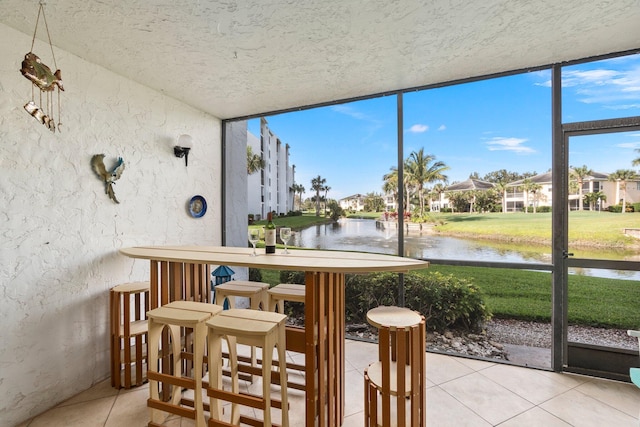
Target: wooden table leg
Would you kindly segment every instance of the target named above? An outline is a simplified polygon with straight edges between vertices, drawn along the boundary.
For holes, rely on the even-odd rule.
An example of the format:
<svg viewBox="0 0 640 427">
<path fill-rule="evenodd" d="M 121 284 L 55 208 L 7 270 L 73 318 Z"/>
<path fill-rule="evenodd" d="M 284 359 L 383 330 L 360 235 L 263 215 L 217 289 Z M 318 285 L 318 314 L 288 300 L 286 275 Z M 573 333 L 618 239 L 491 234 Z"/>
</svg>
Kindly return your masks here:
<svg viewBox="0 0 640 427">
<path fill-rule="evenodd" d="M 306 291 L 305 302 L 305 350 L 306 378 L 306 426 L 341 426 L 344 419 L 344 394 L 345 369 L 344 348 L 345 340 L 344 329 L 345 325 L 344 300 L 344 274 L 336 273 L 307 272 L 305 278 Z"/>
</svg>

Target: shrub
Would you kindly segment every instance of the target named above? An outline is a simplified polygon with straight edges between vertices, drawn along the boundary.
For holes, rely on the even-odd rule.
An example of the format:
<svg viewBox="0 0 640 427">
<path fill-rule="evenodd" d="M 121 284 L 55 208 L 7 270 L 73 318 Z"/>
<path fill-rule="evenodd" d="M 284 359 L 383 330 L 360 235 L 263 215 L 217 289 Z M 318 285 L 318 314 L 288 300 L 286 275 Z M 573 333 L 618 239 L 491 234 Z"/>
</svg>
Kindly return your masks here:
<svg viewBox="0 0 640 427">
<path fill-rule="evenodd" d="M 249 268 L 249 279 L 250 281 L 254 281 L 261 282 L 262 280 L 262 274 L 260 270 L 260 269 L 253 268 Z"/>
<path fill-rule="evenodd" d="M 483 322 L 490 319 L 491 315 L 485 304 L 477 286 L 467 280 L 436 272 L 421 274 L 411 272 L 404 275 L 405 306 L 424 315 L 428 329 L 442 332 L 447 329 L 479 330 Z M 366 314 L 370 309 L 383 305 L 398 305 L 398 276 L 394 273 L 373 273 L 364 275 L 350 274 L 346 276 L 345 293 L 345 314 L 347 323 L 366 323 Z M 304 283 L 305 276 L 304 272 L 288 271 L 280 271 L 280 283 Z M 299 317 L 304 316 L 304 305 L 300 303 L 287 303 L 287 315 Z"/>
<path fill-rule="evenodd" d="M 424 275 L 413 272 L 404 275 L 405 301 L 405 306 L 419 312 L 424 315 L 427 321 L 427 328 L 431 330 L 443 331 L 449 328 L 459 328 L 469 330 L 479 329 L 484 321 L 490 318 L 490 312 L 486 307 L 478 288 L 466 280 L 435 272 Z M 397 305 L 398 285 L 397 275 L 393 273 L 377 273 L 366 275 L 348 275 L 346 286 L 346 315 L 349 322 L 366 323 L 366 311 L 381 305 Z"/>
</svg>

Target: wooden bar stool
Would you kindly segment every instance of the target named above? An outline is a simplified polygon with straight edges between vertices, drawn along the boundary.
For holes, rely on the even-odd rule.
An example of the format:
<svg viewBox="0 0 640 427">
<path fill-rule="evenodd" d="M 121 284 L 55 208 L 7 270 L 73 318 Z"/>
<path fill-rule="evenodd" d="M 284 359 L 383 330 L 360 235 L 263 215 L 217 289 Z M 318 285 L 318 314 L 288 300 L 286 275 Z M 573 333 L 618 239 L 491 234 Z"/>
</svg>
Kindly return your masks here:
<svg viewBox="0 0 640 427">
<path fill-rule="evenodd" d="M 222 386 L 222 365 L 218 363 L 209 365 L 209 382 L 208 395 L 210 399 L 210 412 L 209 427 L 236 425 L 243 423 L 255 426 L 272 426 L 271 407 L 281 407 L 282 427 L 289 427 L 288 416 L 287 376 L 284 364 L 280 365 L 279 374 L 275 382 L 280 384 L 280 402 L 271 399 L 272 367 L 273 350 L 277 347 L 278 360 L 283 361 L 286 357 L 285 315 L 265 311 L 229 309 L 210 319 L 206 323 L 208 330 L 209 360 L 218 360 L 222 357 L 221 338 L 226 337 L 229 344 L 232 383 L 230 391 L 225 391 Z M 238 387 L 238 368 L 234 348 L 236 342 L 262 348 L 262 370 L 263 388 L 261 396 L 240 393 Z M 263 411 L 263 419 L 259 420 L 245 416 L 240 416 L 238 405 L 248 406 Z M 232 402 L 232 408 L 229 424 L 221 420 L 221 401 Z"/>
<path fill-rule="evenodd" d="M 305 285 L 297 284 L 282 283 L 273 287 L 268 290 L 269 298 L 269 311 L 285 314 L 284 307 L 286 301 L 301 303 L 305 303 L 306 294 L 305 291 Z M 287 369 L 291 369 L 304 374 L 306 368 L 305 364 L 293 363 L 289 361 L 287 363 Z M 289 377 L 288 387 L 294 389 L 305 390 L 305 386 L 304 382 L 296 381 L 292 381 L 292 376 Z M 291 342 L 291 336 L 287 336 L 287 342 Z"/>
<path fill-rule="evenodd" d="M 229 281 L 216 286 L 215 289 L 215 303 L 223 307 L 226 298 L 229 302 L 229 308 L 236 308 L 236 297 L 247 297 L 250 301 L 250 308 L 256 310 L 261 309 L 266 310 L 268 307 L 268 297 L 267 290 L 270 288 L 268 283 L 252 281 Z"/>
<path fill-rule="evenodd" d="M 270 288 L 268 283 L 253 281 L 229 281 L 216 286 L 215 299 L 216 304 L 224 307 L 225 300 L 229 301 L 229 308 L 236 308 L 237 304 L 236 298 L 240 297 L 244 297 L 249 299 L 251 309 L 256 310 L 262 309 L 267 311 L 268 307 L 268 295 L 267 290 Z M 239 356 L 239 360 L 249 364 L 253 368 L 257 368 L 257 360 L 255 347 L 251 347 L 250 352 L 250 359 L 245 356 Z M 251 382 L 253 382 L 253 373 L 246 377 Z"/>
<path fill-rule="evenodd" d="M 368 367 L 365 371 L 365 427 L 377 426 L 425 427 L 425 344 L 426 332 L 424 316 L 406 308 L 382 306 L 371 310 L 367 314 L 368 322 L 379 329 L 379 360 Z"/>
<path fill-rule="evenodd" d="M 277 285 L 272 288 L 268 289 L 269 299 L 269 311 L 273 311 L 284 314 L 284 305 L 285 301 L 305 303 L 305 285 L 283 283 Z"/>
<path fill-rule="evenodd" d="M 150 418 L 149 427 L 161 426 L 169 413 L 195 420 L 196 427 L 205 427 L 202 390 L 203 364 L 207 330 L 204 322 L 222 311 L 222 307 L 206 303 L 187 301 L 175 301 L 163 306 L 152 310 L 147 313 L 149 325 L 149 363 L 148 376 L 150 387 L 150 396 L 146 404 L 150 409 Z M 191 376 L 183 376 L 182 365 L 188 353 L 182 351 L 182 337 L 181 328 L 193 330 L 192 353 L 189 357 L 193 366 Z M 163 331 L 165 327 L 169 328 L 171 352 L 161 359 L 162 366 L 159 366 L 158 350 Z M 190 389 L 194 391 L 193 406 L 184 404 L 182 400 L 182 393 L 183 389 Z M 160 394 L 160 382 L 163 390 L 169 389 L 169 401 L 164 400 Z"/>
<path fill-rule="evenodd" d="M 149 282 L 136 282 L 115 286 L 110 291 L 110 303 L 111 385 L 116 388 L 129 388 L 143 384 L 146 380 L 147 353 L 146 349 L 148 328 L 145 314 L 149 306 L 149 297 L 150 287 Z"/>
</svg>

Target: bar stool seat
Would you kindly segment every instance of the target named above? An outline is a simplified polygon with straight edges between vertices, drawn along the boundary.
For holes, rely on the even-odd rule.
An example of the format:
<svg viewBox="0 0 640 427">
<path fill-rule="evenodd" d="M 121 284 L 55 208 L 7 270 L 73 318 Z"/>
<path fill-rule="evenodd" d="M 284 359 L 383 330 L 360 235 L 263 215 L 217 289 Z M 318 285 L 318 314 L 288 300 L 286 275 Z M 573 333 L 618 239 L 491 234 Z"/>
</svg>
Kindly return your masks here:
<svg viewBox="0 0 640 427">
<path fill-rule="evenodd" d="M 235 297 L 245 297 L 250 299 L 250 308 L 257 310 L 261 308 L 266 310 L 268 308 L 267 291 L 269 287 L 268 283 L 253 281 L 229 281 L 215 287 L 215 304 L 223 306 L 226 298 L 229 302 L 229 308 L 237 308 Z"/>
<path fill-rule="evenodd" d="M 148 281 L 122 284 L 114 287 L 110 290 L 110 318 L 111 360 L 111 386 L 117 388 L 128 388 L 141 385 L 146 381 L 147 349 L 146 350 L 148 326 L 145 313 L 149 305 L 149 299 L 150 285 Z"/>
<path fill-rule="evenodd" d="M 174 414 L 195 420 L 196 427 L 204 427 L 205 423 L 202 392 L 203 364 L 207 330 L 204 322 L 222 311 L 222 307 L 206 303 L 187 301 L 174 301 L 164 306 L 151 310 L 147 313 L 149 325 L 149 366 L 148 375 L 150 387 L 150 396 L 146 404 L 150 409 L 150 427 L 162 425 L 168 414 Z M 183 376 L 182 367 L 187 353 L 182 351 L 182 343 L 181 328 L 193 329 L 192 356 L 192 377 Z M 168 354 L 167 349 L 163 347 L 162 370 L 158 364 L 159 344 L 164 328 L 169 328 L 172 354 Z M 194 391 L 193 408 L 189 407 L 182 403 L 182 393 L 183 389 L 190 389 Z M 169 400 L 160 397 L 159 383 L 163 383 L 163 393 L 168 390 Z"/>
<path fill-rule="evenodd" d="M 279 313 L 284 313 L 284 302 L 287 301 L 305 303 L 305 285 L 297 284 L 282 283 L 273 287 L 268 290 L 269 298 L 269 311 L 275 311 Z"/>
<path fill-rule="evenodd" d="M 225 391 L 222 386 L 222 365 L 217 364 L 209 366 L 209 391 L 211 416 L 209 426 L 229 425 L 222 422 L 221 415 L 221 401 L 232 402 L 230 424 L 248 423 L 254 425 L 272 426 L 271 408 L 281 406 L 282 427 L 288 427 L 287 373 L 283 362 L 286 358 L 285 316 L 281 314 L 255 310 L 229 309 L 206 321 L 208 329 L 209 359 L 217 360 L 222 357 L 221 339 L 226 336 L 229 347 L 229 355 L 231 367 L 231 391 Z M 263 388 L 261 396 L 239 393 L 237 360 L 233 348 L 237 342 L 262 348 L 262 370 Z M 278 359 L 281 363 L 277 380 L 281 391 L 279 404 L 271 398 L 272 366 L 273 350 L 277 348 Z M 263 420 L 240 416 L 238 405 L 248 406 L 263 411 Z"/>
<path fill-rule="evenodd" d="M 371 310 L 366 314 L 368 322 L 379 329 L 379 360 L 371 364 L 365 371 L 365 427 L 379 426 L 387 427 L 394 426 L 404 427 L 408 426 L 423 427 L 425 423 L 425 350 L 426 328 L 424 316 L 406 308 L 382 306 Z"/>
</svg>

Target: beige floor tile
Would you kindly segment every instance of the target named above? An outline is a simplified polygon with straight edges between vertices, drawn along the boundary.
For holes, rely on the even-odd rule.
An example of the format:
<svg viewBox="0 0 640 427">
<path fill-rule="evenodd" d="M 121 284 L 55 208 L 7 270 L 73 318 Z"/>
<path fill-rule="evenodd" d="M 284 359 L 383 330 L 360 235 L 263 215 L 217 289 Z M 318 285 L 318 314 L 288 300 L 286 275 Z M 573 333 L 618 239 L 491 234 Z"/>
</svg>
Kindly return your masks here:
<svg viewBox="0 0 640 427">
<path fill-rule="evenodd" d="M 518 414 L 527 410 L 534 406 L 532 403 L 526 400 L 497 383 L 478 373 L 474 373 L 440 385 L 440 387 L 474 412 L 490 423 L 494 425 L 498 424 L 513 417 Z"/>
<path fill-rule="evenodd" d="M 361 372 L 352 371 L 345 374 L 345 409 L 344 413 L 345 417 L 359 413 L 364 410 L 364 376 Z"/>
<path fill-rule="evenodd" d="M 501 424 L 500 427 L 520 427 L 524 426 L 531 427 L 570 427 L 570 424 L 567 423 L 538 407 L 535 407 Z"/>
<path fill-rule="evenodd" d="M 451 427 L 487 427 L 492 425 L 439 387 L 431 387 L 426 392 L 426 426 Z"/>
<path fill-rule="evenodd" d="M 547 376 L 542 374 L 536 369 L 525 368 L 502 365 L 496 365 L 478 372 L 483 375 L 536 405 L 544 402 L 572 388 L 554 379 L 558 376 Z"/>
<path fill-rule="evenodd" d="M 474 370 L 454 358 L 454 357 L 431 353 L 427 353 L 426 360 L 426 376 L 432 383 L 438 385 L 470 374 L 474 372 Z"/>
<path fill-rule="evenodd" d="M 496 365 L 496 363 L 494 362 L 480 360 L 468 358 L 460 357 L 456 357 L 456 360 L 462 364 L 469 367 L 475 371 L 479 371 Z"/>
<path fill-rule="evenodd" d="M 138 390 L 125 393 L 120 393 L 117 397 L 105 426 L 106 427 L 135 426 L 146 426 L 150 419 L 149 411 L 146 406 L 149 395 L 148 387 L 142 388 L 138 388 Z"/>
<path fill-rule="evenodd" d="M 576 390 L 607 404 L 625 413 L 634 417 L 638 416 L 638 412 L 640 407 L 640 390 L 633 384 L 601 379 L 594 379 L 577 387 Z"/>
<path fill-rule="evenodd" d="M 57 406 L 63 406 L 108 397 L 112 397 L 116 396 L 120 391 L 112 387 L 111 386 L 111 382 L 109 378 L 100 382 L 83 392 L 78 394 Z M 130 389 L 135 390 L 139 388 L 139 387 L 135 388 Z M 145 387 L 144 385 L 140 387 Z"/>
<path fill-rule="evenodd" d="M 75 427 L 103 427 L 114 404 L 116 397 L 112 396 L 64 406 L 59 406 L 46 412 L 34 418 L 28 427 L 50 427 L 54 426 Z"/>
<path fill-rule="evenodd" d="M 349 370 L 349 365 L 354 369 L 361 372 L 372 363 L 376 362 L 378 359 L 378 349 L 377 344 L 362 341 L 348 340 L 347 339 L 345 349 L 345 357 L 347 365 L 346 370 Z"/>
<path fill-rule="evenodd" d="M 639 423 L 637 419 L 579 391 L 575 390 L 571 390 L 540 405 L 541 408 L 561 419 L 573 426 L 590 427 L 615 426 L 618 427 L 637 427 Z"/>
</svg>

